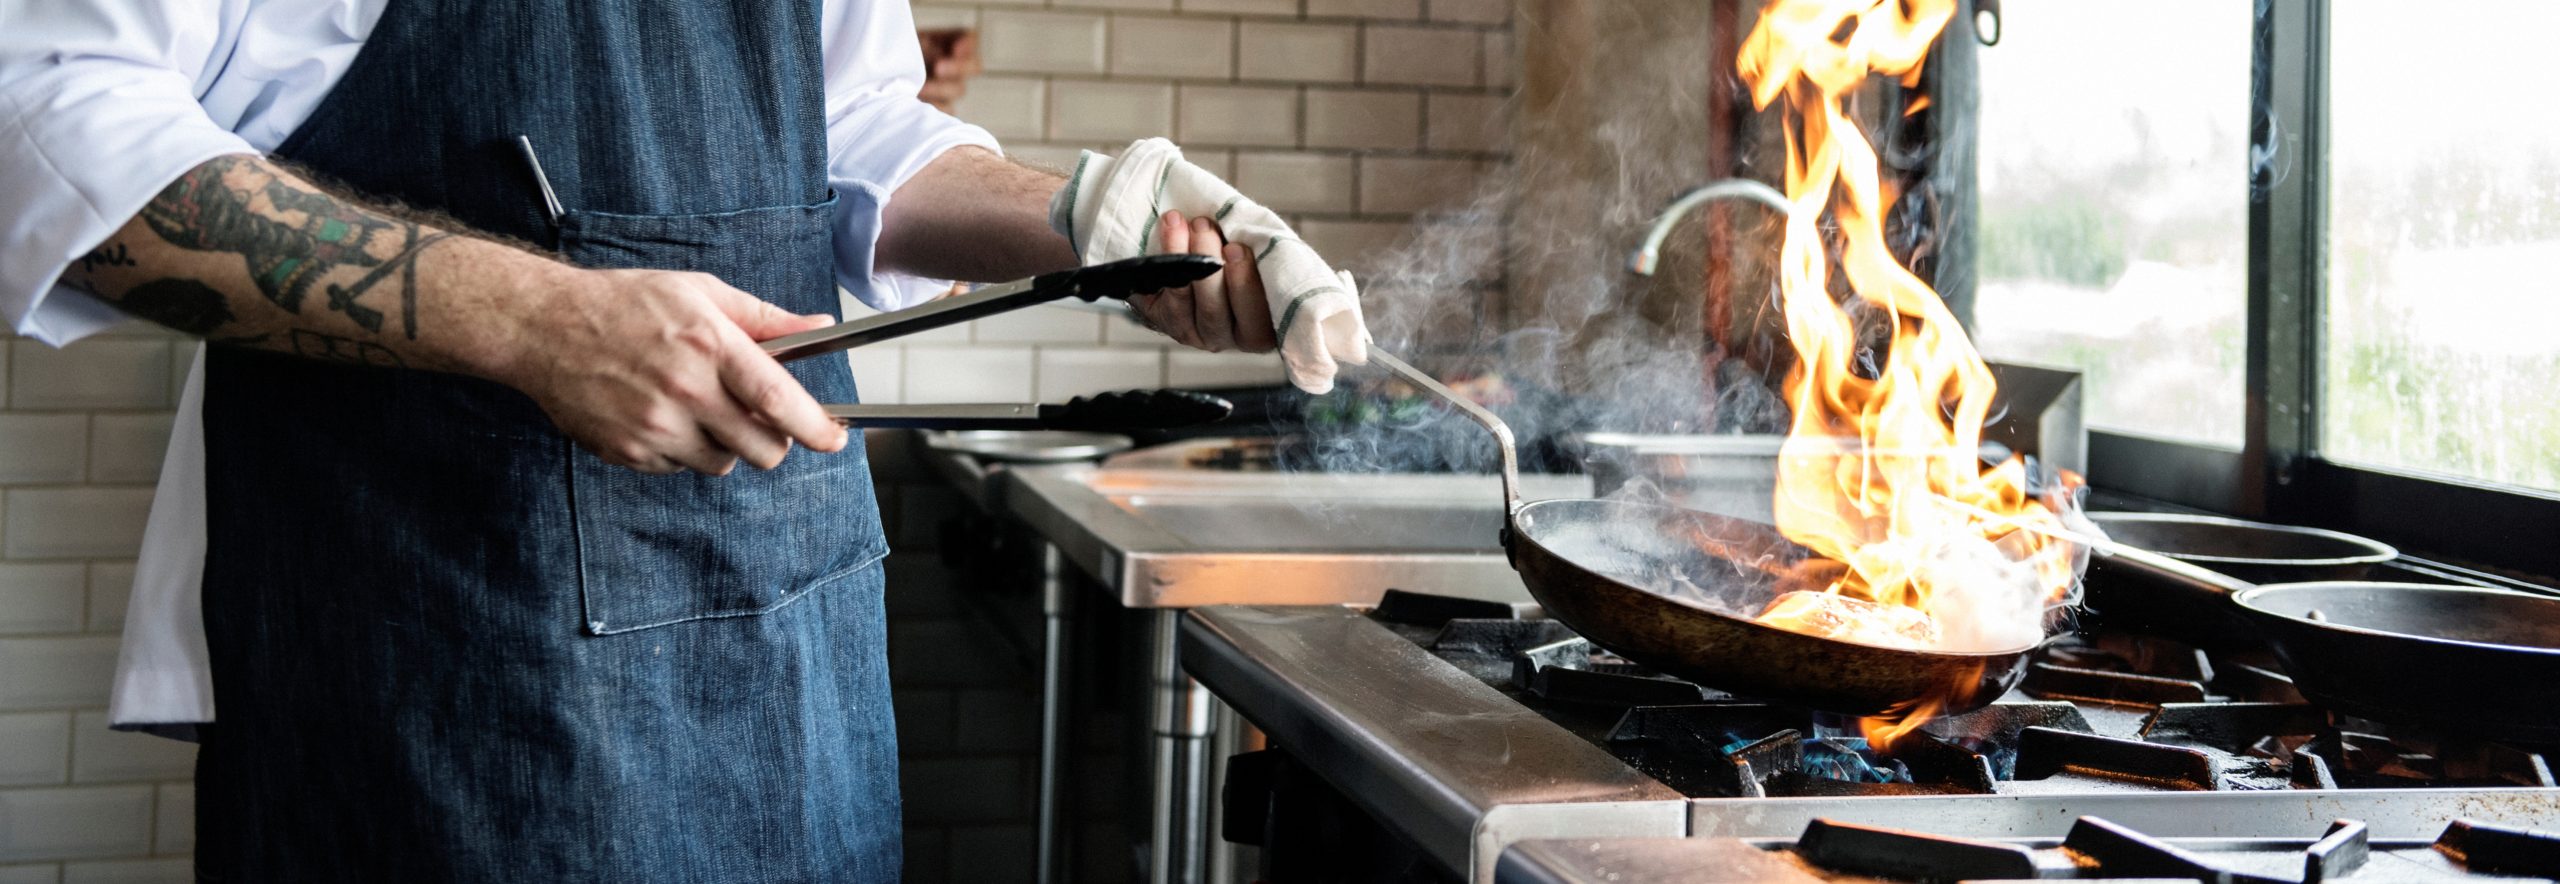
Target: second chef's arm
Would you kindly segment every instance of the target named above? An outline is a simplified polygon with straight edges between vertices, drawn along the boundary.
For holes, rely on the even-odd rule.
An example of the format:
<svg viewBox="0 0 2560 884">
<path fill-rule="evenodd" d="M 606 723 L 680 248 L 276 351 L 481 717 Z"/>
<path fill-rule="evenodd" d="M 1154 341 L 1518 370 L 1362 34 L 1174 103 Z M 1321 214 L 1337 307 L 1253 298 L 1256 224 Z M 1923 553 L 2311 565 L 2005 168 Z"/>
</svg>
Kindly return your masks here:
<svg viewBox="0 0 2560 884">
<path fill-rule="evenodd" d="M 930 278 L 986 282 L 1030 276 L 1080 264 L 1071 243 L 1050 225 L 1051 201 L 1068 181 L 1064 175 L 1017 163 L 976 146 L 948 150 L 899 188 L 887 206 L 878 246 L 880 264 L 892 270 Z M 1156 253 L 1188 253 L 1222 258 L 1227 269 L 1190 286 L 1131 299 L 1145 324 L 1184 345 L 1213 352 L 1234 349 L 1265 353 L 1277 346 L 1258 265 L 1251 251 L 1227 243 L 1213 221 L 1167 212 L 1154 243 Z"/>
<path fill-rule="evenodd" d="M 329 192 L 269 158 L 231 154 L 203 162 L 168 186 L 102 244 L 71 264 L 61 279 L 137 316 L 222 345 L 248 347 L 328 361 L 449 371 L 495 380 L 531 395 L 568 436 L 610 461 L 657 473 L 686 469 L 725 474 L 740 456 L 763 468 L 778 463 L 793 442 L 828 452 L 843 447 L 847 437 L 796 381 L 754 342 L 824 324 L 829 318 L 796 316 L 701 273 L 580 269 L 435 219 Z"/>
</svg>

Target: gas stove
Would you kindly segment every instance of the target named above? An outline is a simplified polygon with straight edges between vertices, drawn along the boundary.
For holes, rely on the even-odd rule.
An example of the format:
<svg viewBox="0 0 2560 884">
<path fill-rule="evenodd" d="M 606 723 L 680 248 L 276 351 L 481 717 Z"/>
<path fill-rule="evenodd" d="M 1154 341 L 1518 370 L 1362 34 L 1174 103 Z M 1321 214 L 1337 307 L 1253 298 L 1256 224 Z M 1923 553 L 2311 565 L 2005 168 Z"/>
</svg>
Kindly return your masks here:
<svg viewBox="0 0 2560 884">
<path fill-rule="evenodd" d="M 1369 617 L 1683 794 L 1695 798 L 1949 794 L 2047 794 L 2130 789 L 2211 791 L 2464 786 L 2555 787 L 2551 766 L 2541 748 L 2469 739 L 2331 715 L 2303 700 L 2269 657 L 2210 653 L 2165 639 L 2127 634 L 2074 634 L 2040 652 L 2017 691 L 1985 709 L 1935 720 L 1882 751 L 1868 745 L 1854 721 L 1798 707 L 1749 701 L 1647 671 L 1598 648 L 1555 621 L 1522 617 L 1508 604 L 1390 592 Z"/>
<path fill-rule="evenodd" d="M 2560 836 L 2533 831 L 2560 819 L 2550 748 L 2497 742 L 2339 716 L 2305 702 L 2269 656 L 2247 652 L 2209 653 L 2155 636 L 2103 631 L 2070 635 L 2041 651 L 2020 688 L 1983 710 L 1937 719 L 1880 750 L 1864 741 L 1854 720 L 1752 700 L 1651 673 L 1595 647 L 1528 605 L 1391 593 L 1372 611 L 1208 607 L 1185 626 L 1183 660 L 1202 682 L 1271 735 L 1273 751 L 1239 758 L 1229 779 L 1228 835 L 1264 844 L 1270 880 L 1830 880 L 1934 880 L 2075 877 L 2253 881 L 2414 880 L 2560 875 Z"/>
</svg>

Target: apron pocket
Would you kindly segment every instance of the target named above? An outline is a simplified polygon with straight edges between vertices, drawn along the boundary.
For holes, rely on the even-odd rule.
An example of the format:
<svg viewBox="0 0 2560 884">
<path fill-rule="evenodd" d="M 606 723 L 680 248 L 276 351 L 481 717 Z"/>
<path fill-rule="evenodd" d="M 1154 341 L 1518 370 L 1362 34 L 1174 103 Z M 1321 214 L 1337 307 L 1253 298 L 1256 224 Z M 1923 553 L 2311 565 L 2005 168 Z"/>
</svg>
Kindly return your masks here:
<svg viewBox="0 0 2560 884">
<path fill-rule="evenodd" d="M 757 614 L 785 605 L 806 592 L 852 575 L 887 554 L 860 436 L 856 434 L 846 450 L 832 455 L 795 450 L 773 471 L 742 465 L 725 478 L 683 473 L 658 477 L 611 465 L 573 445 L 569 470 L 586 628 L 592 634 L 620 633 L 694 620 Z M 796 313 L 837 312 L 833 270 L 832 197 L 824 203 L 695 215 L 630 215 L 574 211 L 561 218 L 561 254 L 581 266 L 702 271 Z M 785 366 L 821 402 L 857 402 L 848 363 L 840 358 L 810 358 Z"/>
</svg>

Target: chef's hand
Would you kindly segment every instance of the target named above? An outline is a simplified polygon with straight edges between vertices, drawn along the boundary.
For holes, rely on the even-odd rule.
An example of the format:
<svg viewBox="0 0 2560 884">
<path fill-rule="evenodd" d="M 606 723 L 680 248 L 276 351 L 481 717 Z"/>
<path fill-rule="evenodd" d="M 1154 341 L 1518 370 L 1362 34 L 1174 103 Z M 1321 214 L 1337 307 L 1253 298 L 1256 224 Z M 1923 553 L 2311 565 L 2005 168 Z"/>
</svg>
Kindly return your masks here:
<svg viewBox="0 0 2560 884">
<path fill-rule="evenodd" d="M 780 463 L 794 441 L 823 453 L 842 449 L 848 435 L 795 379 L 756 342 L 829 324 L 831 317 L 794 315 L 703 273 L 647 270 L 574 270 L 563 297 L 546 299 L 542 317 L 531 325 L 525 360 L 501 379 L 532 396 L 566 435 L 611 463 L 661 475 L 685 469 L 725 476 L 740 458 L 766 470 Z"/>
<path fill-rule="evenodd" d="M 1187 346 L 1211 352 L 1239 349 L 1251 353 L 1271 353 L 1277 346 L 1265 288 L 1253 255 L 1244 247 L 1226 242 L 1216 223 L 1207 218 L 1187 218 L 1169 210 L 1160 218 L 1161 253 L 1218 256 L 1225 264 L 1221 271 L 1189 285 L 1131 298 L 1145 324 Z"/>
</svg>

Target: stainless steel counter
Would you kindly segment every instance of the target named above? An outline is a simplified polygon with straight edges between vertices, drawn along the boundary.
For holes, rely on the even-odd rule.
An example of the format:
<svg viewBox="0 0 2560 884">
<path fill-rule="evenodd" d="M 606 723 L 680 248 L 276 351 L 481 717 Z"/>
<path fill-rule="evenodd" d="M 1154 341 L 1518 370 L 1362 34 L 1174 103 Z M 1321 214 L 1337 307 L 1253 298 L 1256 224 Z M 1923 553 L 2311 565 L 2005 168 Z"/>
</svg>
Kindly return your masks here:
<svg viewBox="0 0 2560 884">
<path fill-rule="evenodd" d="M 1494 476 L 1235 473 L 1177 469 L 1121 469 L 1074 466 L 1012 468 L 1003 506 L 1058 547 L 1065 558 L 1112 590 L 1121 605 L 1133 608 L 1184 608 L 1216 604 L 1333 604 L 1373 602 L 1387 588 L 1502 600 L 1525 598 L 1497 543 L 1504 502 Z M 1583 476 L 1537 476 L 1523 483 L 1530 498 L 1587 496 L 1590 482 Z"/>
<path fill-rule="evenodd" d="M 1680 836 L 1688 830 L 1687 804 L 1677 793 L 1350 608 L 1290 607 L 1220 607 L 1194 611 L 1182 626 L 1181 659 L 1192 674 L 1297 757 L 1305 758 L 1365 811 L 1395 827 L 1451 872 L 1482 881 L 1504 845 L 1521 837 Z"/>
</svg>

